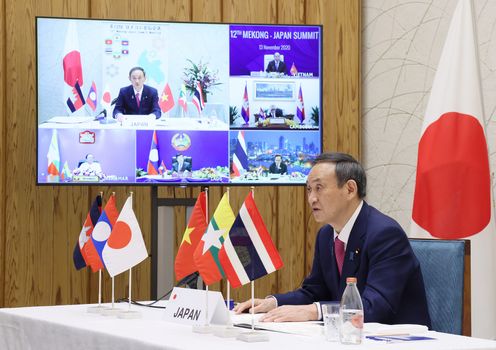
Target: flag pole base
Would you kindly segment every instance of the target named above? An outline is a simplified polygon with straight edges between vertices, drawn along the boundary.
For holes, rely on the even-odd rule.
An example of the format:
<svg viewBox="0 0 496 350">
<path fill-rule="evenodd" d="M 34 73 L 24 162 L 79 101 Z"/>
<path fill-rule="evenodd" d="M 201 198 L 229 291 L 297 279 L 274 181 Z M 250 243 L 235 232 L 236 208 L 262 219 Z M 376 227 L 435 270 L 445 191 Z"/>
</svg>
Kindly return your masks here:
<svg viewBox="0 0 496 350">
<path fill-rule="evenodd" d="M 235 328 L 231 326 L 225 326 L 221 327 L 217 327 L 214 331 L 213 334 L 218 337 L 225 338 L 234 338 L 240 335 L 241 331 L 240 329 Z"/>
<path fill-rule="evenodd" d="M 142 318 L 142 316 L 141 312 L 132 310 L 127 310 L 125 311 L 123 310 L 117 314 L 117 317 L 121 319 L 137 319 Z"/>
<path fill-rule="evenodd" d="M 214 332 L 214 328 L 209 325 L 195 325 L 191 328 L 194 333 L 205 334 L 210 334 Z"/>
<path fill-rule="evenodd" d="M 101 314 L 106 307 L 105 307 L 102 305 L 99 305 L 95 306 L 91 306 L 87 308 L 87 312 L 89 313 L 96 314 Z"/>
<path fill-rule="evenodd" d="M 123 309 L 113 307 L 115 308 L 109 307 L 111 308 L 106 308 L 100 313 L 104 316 L 115 316 L 124 311 Z"/>
<path fill-rule="evenodd" d="M 116 120 L 112 118 L 105 118 L 100 120 L 100 124 L 112 124 L 117 123 L 117 120 Z"/>
<path fill-rule="evenodd" d="M 256 331 L 252 331 L 250 332 L 246 332 L 239 334 L 236 338 L 236 339 L 241 341 L 253 343 L 254 342 L 265 342 L 269 341 L 269 335 L 265 333 Z"/>
</svg>

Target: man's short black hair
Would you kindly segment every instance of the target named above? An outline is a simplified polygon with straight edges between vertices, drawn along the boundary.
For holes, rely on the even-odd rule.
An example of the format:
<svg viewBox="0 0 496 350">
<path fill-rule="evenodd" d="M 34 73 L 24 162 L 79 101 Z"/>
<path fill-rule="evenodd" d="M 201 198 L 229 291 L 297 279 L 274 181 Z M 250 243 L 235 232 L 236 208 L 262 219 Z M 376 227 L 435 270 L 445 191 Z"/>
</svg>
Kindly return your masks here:
<svg viewBox="0 0 496 350">
<path fill-rule="evenodd" d="M 129 72 L 129 78 L 133 72 L 138 70 L 143 72 L 143 74 L 146 78 L 146 73 L 144 69 L 142 67 L 138 66 L 131 68 Z"/>
<path fill-rule="evenodd" d="M 357 185 L 357 189 L 359 198 L 364 198 L 366 194 L 366 175 L 364 169 L 358 161 L 349 154 L 336 152 L 321 153 L 313 162 L 312 166 L 322 163 L 331 163 L 335 164 L 335 171 L 339 188 L 342 187 L 349 180 L 354 180 Z"/>
</svg>

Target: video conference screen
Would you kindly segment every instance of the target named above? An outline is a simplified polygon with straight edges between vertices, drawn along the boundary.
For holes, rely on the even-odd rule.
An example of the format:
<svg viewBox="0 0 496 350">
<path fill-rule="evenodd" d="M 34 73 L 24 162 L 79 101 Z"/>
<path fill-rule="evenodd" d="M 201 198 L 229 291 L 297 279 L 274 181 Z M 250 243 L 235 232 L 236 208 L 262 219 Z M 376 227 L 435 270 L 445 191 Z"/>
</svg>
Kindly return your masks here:
<svg viewBox="0 0 496 350">
<path fill-rule="evenodd" d="M 322 27 L 318 26 L 220 24 L 75 19 L 37 17 L 36 21 L 37 41 L 37 184 L 150 184 L 182 185 L 193 184 L 218 185 L 227 184 L 281 185 L 305 184 L 312 162 L 322 149 Z"/>
</svg>

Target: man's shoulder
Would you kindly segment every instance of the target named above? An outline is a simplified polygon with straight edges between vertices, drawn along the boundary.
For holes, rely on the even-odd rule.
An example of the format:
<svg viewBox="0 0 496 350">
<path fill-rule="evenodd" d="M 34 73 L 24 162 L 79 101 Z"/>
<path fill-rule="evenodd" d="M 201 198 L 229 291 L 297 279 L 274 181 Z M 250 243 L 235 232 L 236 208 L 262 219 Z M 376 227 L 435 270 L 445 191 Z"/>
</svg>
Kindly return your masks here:
<svg viewBox="0 0 496 350">
<path fill-rule="evenodd" d="M 158 94 L 158 90 L 155 88 L 148 85 L 144 85 L 143 88 L 145 92 L 153 93 L 154 94 Z"/>
<path fill-rule="evenodd" d="M 405 232 L 401 226 L 395 219 L 388 215 L 382 212 L 376 208 L 364 202 L 364 206 L 361 211 L 365 211 L 367 218 L 367 233 L 371 235 L 380 234 L 384 234 L 384 232 L 399 233 L 406 236 Z"/>
</svg>

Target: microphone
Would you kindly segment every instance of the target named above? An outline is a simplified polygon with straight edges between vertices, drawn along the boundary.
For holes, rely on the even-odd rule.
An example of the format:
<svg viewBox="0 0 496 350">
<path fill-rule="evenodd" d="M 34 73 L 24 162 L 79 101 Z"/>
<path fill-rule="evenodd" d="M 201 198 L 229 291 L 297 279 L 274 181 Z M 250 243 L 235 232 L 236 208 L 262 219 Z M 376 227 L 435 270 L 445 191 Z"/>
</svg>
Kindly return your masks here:
<svg viewBox="0 0 496 350">
<path fill-rule="evenodd" d="M 176 287 L 178 287 L 184 285 L 185 285 L 192 289 L 197 289 L 197 286 L 196 286 L 199 275 L 199 272 L 195 272 L 185 277 L 179 281 L 176 285 Z"/>
<path fill-rule="evenodd" d="M 95 116 L 95 120 L 98 120 L 106 118 L 107 114 L 107 111 L 108 110 L 104 109 L 102 110 Z"/>
<path fill-rule="evenodd" d="M 118 98 L 119 97 L 117 97 L 113 99 L 111 103 L 111 107 L 113 105 L 117 102 Z"/>
</svg>

